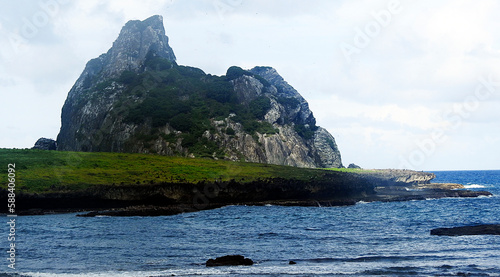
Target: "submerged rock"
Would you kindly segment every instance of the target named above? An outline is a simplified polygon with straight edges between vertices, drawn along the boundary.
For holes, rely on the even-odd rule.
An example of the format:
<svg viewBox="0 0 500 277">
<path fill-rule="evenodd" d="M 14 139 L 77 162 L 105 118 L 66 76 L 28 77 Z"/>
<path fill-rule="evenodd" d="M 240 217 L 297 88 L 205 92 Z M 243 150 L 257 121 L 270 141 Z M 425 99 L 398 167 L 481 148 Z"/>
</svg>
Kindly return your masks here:
<svg viewBox="0 0 500 277">
<path fill-rule="evenodd" d="M 253 265 L 254 263 L 252 260 L 241 255 L 229 255 L 225 256 L 219 257 L 214 260 L 215 259 L 210 259 L 206 262 L 206 266 L 208 267 L 221 266 L 238 266 L 242 265 L 247 266 Z"/>
<path fill-rule="evenodd" d="M 448 228 L 439 228 L 431 230 L 430 233 L 431 235 L 446 236 L 452 236 L 475 235 L 500 235 L 500 224 L 482 224 L 484 225 L 467 226 Z"/>
</svg>

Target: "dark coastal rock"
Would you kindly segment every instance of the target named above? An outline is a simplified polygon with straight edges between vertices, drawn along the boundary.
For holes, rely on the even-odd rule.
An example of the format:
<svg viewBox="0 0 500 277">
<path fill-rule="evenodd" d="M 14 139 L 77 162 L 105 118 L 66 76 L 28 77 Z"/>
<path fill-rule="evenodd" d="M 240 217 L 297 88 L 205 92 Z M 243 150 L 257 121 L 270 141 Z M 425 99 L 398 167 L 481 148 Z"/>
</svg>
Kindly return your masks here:
<svg viewBox="0 0 500 277">
<path fill-rule="evenodd" d="M 248 266 L 255 264 L 252 260 L 241 255 L 229 255 L 225 256 L 219 257 L 215 259 L 210 259 L 206 262 L 206 266 L 208 267 L 223 266 L 241 266 L 239 265 Z"/>
<path fill-rule="evenodd" d="M 30 209 L 28 210 L 22 210 L 17 212 L 17 215 L 22 216 L 42 215 L 46 214 L 44 210 L 40 209 Z"/>
<path fill-rule="evenodd" d="M 289 261 L 289 265 L 293 265 L 298 264 L 294 261 Z"/>
<path fill-rule="evenodd" d="M 439 228 L 431 230 L 430 233 L 431 235 L 446 236 L 453 236 L 476 235 L 500 235 L 500 224 L 485 224 L 481 225 L 467 226 L 448 228 Z"/>
<path fill-rule="evenodd" d="M 56 150 L 57 146 L 56 141 L 52 139 L 45 138 L 41 138 L 37 140 L 33 148 L 31 149 L 48 150 Z"/>
<path fill-rule="evenodd" d="M 122 208 L 118 208 L 109 210 L 97 211 L 93 211 L 86 213 L 82 214 L 78 214 L 77 217 L 85 217 L 108 216 L 120 217 L 139 216 L 169 216 L 184 213 L 193 212 L 198 211 L 193 207 L 189 207 L 185 205 L 179 205 L 177 206 L 168 206 L 164 207 L 160 206 L 133 206 Z M 210 206 L 210 208 L 218 208 L 221 206 Z"/>
</svg>

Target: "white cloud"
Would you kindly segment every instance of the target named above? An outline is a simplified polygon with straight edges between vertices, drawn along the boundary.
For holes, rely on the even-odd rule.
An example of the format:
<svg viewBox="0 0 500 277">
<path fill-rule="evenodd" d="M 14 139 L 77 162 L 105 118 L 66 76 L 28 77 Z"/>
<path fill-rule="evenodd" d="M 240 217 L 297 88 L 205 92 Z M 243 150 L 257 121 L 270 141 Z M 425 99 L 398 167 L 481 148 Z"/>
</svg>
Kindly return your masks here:
<svg viewBox="0 0 500 277">
<path fill-rule="evenodd" d="M 356 119 L 360 121 L 377 122 L 390 122 L 398 127 L 415 128 L 422 130 L 427 130 L 444 126 L 442 122 L 436 122 L 440 111 L 433 110 L 423 105 L 402 107 L 394 104 L 382 105 L 371 105 L 366 103 L 354 102 L 340 98 L 335 95 L 328 98 L 323 98 L 319 100 L 309 101 L 310 105 L 316 116 L 320 120 L 327 118 L 349 118 Z"/>
</svg>

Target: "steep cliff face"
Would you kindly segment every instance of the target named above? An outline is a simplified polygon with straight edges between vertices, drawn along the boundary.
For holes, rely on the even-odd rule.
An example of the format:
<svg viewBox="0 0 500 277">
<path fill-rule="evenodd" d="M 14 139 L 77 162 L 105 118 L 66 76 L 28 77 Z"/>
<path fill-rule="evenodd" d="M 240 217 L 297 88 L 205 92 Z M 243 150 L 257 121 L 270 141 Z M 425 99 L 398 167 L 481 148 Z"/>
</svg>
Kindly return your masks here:
<svg viewBox="0 0 500 277">
<path fill-rule="evenodd" d="M 119 36 L 107 53 L 89 61 L 84 70 L 69 93 L 62 110 L 62 126 L 57 140 L 60 144 L 58 150 L 93 151 L 105 151 L 110 149 L 100 146 L 104 139 L 111 143 L 113 136 L 128 137 L 131 130 L 137 128 L 134 126 L 124 126 L 118 119 L 115 123 L 112 118 L 104 119 L 113 115 L 109 114 L 118 94 L 122 92 L 123 86 L 111 81 L 115 79 L 124 72 L 139 72 L 143 70 L 147 55 L 159 56 L 175 63 L 175 56 L 168 43 L 168 38 L 165 34 L 162 16 L 156 15 L 142 21 L 129 21 L 122 29 Z M 103 123 L 114 125 L 112 126 L 102 126 Z M 105 132 L 95 132 L 101 129 Z M 131 99 L 132 102 L 138 99 Z"/>
<path fill-rule="evenodd" d="M 164 155 L 176 155 L 196 157 L 207 157 L 303 167 L 342 167 L 341 157 L 333 136 L 326 130 L 318 126 L 306 100 L 271 67 L 256 67 L 248 71 L 237 67 L 230 67 L 225 76 L 212 76 L 196 68 L 176 65 L 174 53 L 167 42 L 161 16 L 154 16 L 144 21 L 131 21 L 126 24 L 110 50 L 96 59 L 91 60 L 69 93 L 62 111 L 62 127 L 57 140 L 58 150 L 156 153 Z"/>
</svg>

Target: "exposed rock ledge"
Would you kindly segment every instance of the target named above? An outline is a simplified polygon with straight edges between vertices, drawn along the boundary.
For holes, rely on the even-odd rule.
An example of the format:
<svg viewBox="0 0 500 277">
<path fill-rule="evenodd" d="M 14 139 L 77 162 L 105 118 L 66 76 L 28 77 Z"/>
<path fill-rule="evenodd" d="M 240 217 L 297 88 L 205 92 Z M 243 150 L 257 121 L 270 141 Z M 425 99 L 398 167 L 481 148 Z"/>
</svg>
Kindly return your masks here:
<svg viewBox="0 0 500 277">
<path fill-rule="evenodd" d="M 376 201 L 389 202 L 402 201 L 423 200 L 444 198 L 448 198 L 452 197 L 455 198 L 459 197 L 464 198 L 479 197 L 484 196 L 484 197 L 493 195 L 489 192 L 485 191 L 479 191 L 463 190 L 440 188 L 398 187 L 393 186 L 389 187 L 377 187 L 375 195 L 366 197 L 363 201 Z"/>
<path fill-rule="evenodd" d="M 461 184 L 451 183 L 432 183 L 428 184 L 417 185 L 416 189 L 447 189 L 451 190 L 458 189 L 465 189 L 465 186 Z"/>
<path fill-rule="evenodd" d="M 475 235 L 500 235 L 500 224 L 482 224 L 484 225 L 467 226 L 448 228 L 439 228 L 431 230 L 430 233 L 431 235 L 446 236 L 452 236 Z"/>
</svg>

